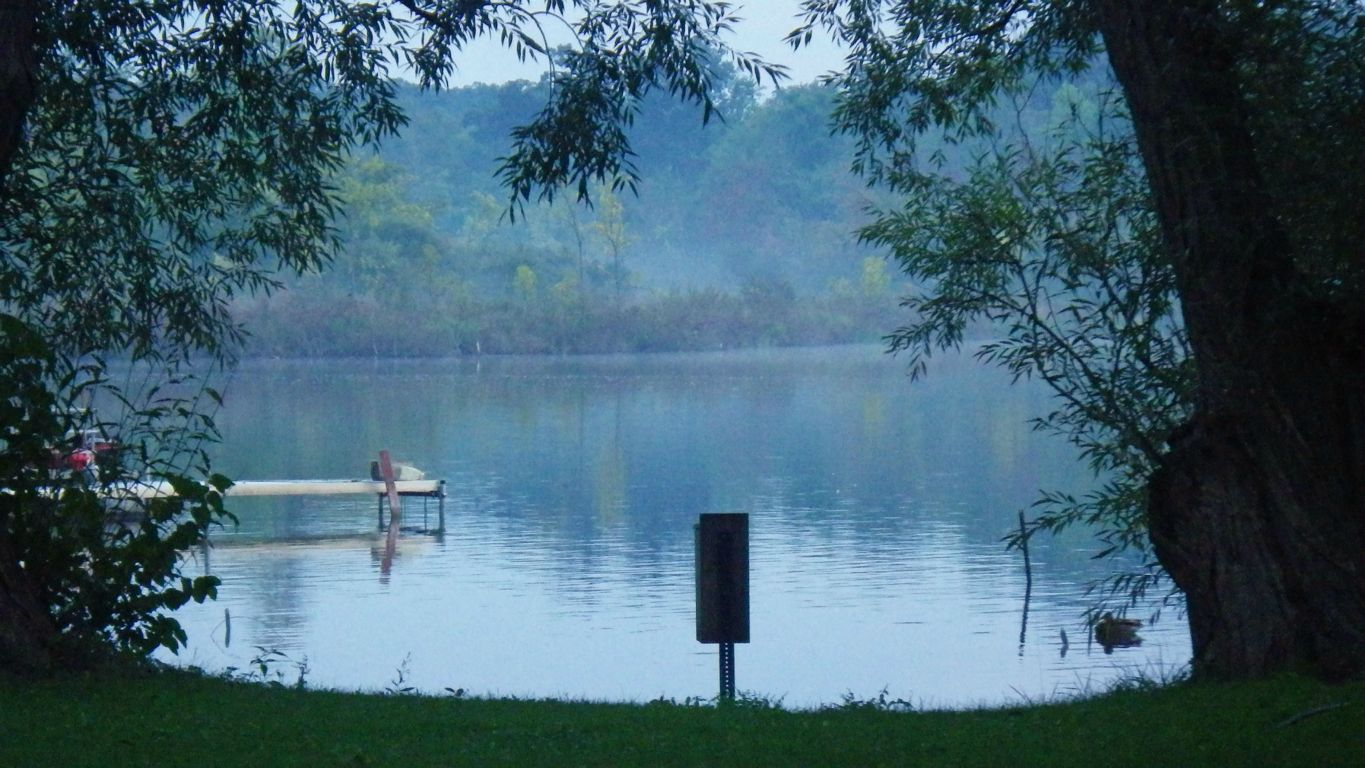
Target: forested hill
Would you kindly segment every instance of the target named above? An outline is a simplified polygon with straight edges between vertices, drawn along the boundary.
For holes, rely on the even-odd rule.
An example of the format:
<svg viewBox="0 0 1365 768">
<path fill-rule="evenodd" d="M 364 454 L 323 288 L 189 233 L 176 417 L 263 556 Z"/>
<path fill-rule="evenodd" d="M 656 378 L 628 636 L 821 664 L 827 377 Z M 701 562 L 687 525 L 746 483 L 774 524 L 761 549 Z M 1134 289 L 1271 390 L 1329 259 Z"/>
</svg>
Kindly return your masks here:
<svg viewBox="0 0 1365 768">
<path fill-rule="evenodd" d="M 544 84 L 523 82 L 476 86 L 435 93 L 405 87 L 401 99 L 411 123 L 378 154 L 354 159 L 339 182 L 346 203 L 342 253 L 325 273 L 288 281 L 287 291 L 242 302 L 236 311 L 251 335 L 247 355 L 446 355 L 476 352 L 577 352 L 699 349 L 875 340 L 894 327 L 896 306 L 891 267 L 855 240 L 872 192 L 848 171 L 849 143 L 828 130 L 832 94 L 819 86 L 788 87 L 760 101 L 750 81 L 731 77 L 719 102 L 722 117 L 703 127 L 699 109 L 660 97 L 646 105 L 631 134 L 643 180 L 637 194 L 596 189 L 592 208 L 561 196 L 553 205 L 530 205 L 515 224 L 505 218 L 509 196 L 496 179 L 497 159 L 510 148 L 510 133 L 545 102 Z"/>
<path fill-rule="evenodd" d="M 829 90 L 812 86 L 785 88 L 759 103 L 751 81 L 731 78 L 720 94 L 720 118 L 703 127 L 699 108 L 660 95 L 645 105 L 630 135 L 642 179 L 638 197 L 626 191 L 619 195 L 621 223 L 628 241 L 625 265 L 646 288 L 737 288 L 747 278 L 775 278 L 788 281 L 801 293 L 825 291 L 830 280 L 855 274 L 861 257 L 851 237 L 870 198 L 864 184 L 848 172 L 852 152 L 848 138 L 831 136 L 829 114 L 834 102 Z M 412 121 L 401 137 L 388 143 L 380 158 L 412 176 L 411 200 L 432 208 L 438 229 L 448 234 L 493 229 L 500 242 L 527 245 L 553 242 L 570 251 L 576 246 L 564 219 L 575 216 L 590 229 L 608 212 L 583 209 L 568 198 L 550 208 L 530 211 L 528 226 L 498 222 L 508 197 L 494 176 L 498 157 L 508 152 L 512 128 L 529 120 L 547 96 L 541 84 L 521 82 L 497 86 L 480 85 L 436 94 L 407 89 L 403 103 Z M 588 259 L 610 262 L 610 250 L 600 237 L 588 244 Z"/>
</svg>

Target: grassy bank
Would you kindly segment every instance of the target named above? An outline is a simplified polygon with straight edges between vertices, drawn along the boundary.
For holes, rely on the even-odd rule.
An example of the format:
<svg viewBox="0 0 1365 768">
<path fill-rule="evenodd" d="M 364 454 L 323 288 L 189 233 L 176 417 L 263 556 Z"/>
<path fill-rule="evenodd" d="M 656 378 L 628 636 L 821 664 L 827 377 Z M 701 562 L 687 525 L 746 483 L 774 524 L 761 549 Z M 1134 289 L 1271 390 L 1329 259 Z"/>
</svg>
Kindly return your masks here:
<svg viewBox="0 0 1365 768">
<path fill-rule="evenodd" d="M 38 682 L 0 680 L 0 767 L 23 768 L 30 766 L 397 766 L 718 766 L 874 765 L 977 766 L 1365 766 L 1365 683 L 1331 687 L 1295 678 L 1234 685 L 1192 685 L 1122 692 L 1080 702 L 983 711 L 904 713 L 857 707 L 816 712 L 793 712 L 757 707 L 717 708 L 654 704 L 644 706 L 365 695 L 286 689 L 173 674 L 136 677 L 90 677 Z"/>
</svg>

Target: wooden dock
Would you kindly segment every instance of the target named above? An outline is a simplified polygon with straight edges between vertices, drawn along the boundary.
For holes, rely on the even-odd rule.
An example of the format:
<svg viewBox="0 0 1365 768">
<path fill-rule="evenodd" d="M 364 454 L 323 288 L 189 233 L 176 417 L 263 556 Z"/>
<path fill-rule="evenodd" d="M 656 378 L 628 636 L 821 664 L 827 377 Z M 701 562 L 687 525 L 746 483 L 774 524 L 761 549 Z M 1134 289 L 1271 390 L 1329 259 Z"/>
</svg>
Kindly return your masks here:
<svg viewBox="0 0 1365 768">
<path fill-rule="evenodd" d="M 370 495 L 383 495 L 387 492 L 383 481 L 315 479 L 306 480 L 237 481 L 223 494 L 227 497 Z M 400 496 L 421 496 L 439 498 L 445 497 L 445 480 L 395 480 L 395 488 Z M 174 496 L 176 491 L 166 481 L 133 484 L 125 487 L 127 494 L 140 499 L 160 498 Z"/>
<path fill-rule="evenodd" d="M 438 500 L 439 532 L 445 529 L 444 501 L 446 497 L 446 480 L 426 479 L 423 473 L 410 465 L 394 463 L 389 458 L 387 451 L 380 451 L 380 462 L 373 462 L 370 479 L 246 480 L 234 482 L 224 493 L 224 497 L 258 497 L 372 495 L 378 499 L 378 524 L 381 531 L 385 529 L 384 509 L 386 498 L 389 502 L 389 552 L 393 549 L 400 518 L 399 497 L 433 498 Z M 110 510 L 119 510 L 134 502 L 175 497 L 177 493 L 173 485 L 166 480 L 135 480 L 99 486 L 98 490 Z M 45 488 L 44 493 L 56 495 L 62 493 L 60 484 Z M 9 489 L 0 488 L 0 494 L 10 493 Z"/>
<path fill-rule="evenodd" d="M 378 523 L 380 531 L 385 529 L 385 500 L 389 497 L 386 482 L 373 480 L 316 479 L 300 480 L 237 481 L 223 495 L 229 498 L 302 496 L 374 495 L 378 501 Z M 397 497 L 435 498 L 438 503 L 438 533 L 445 530 L 446 481 L 430 479 L 392 481 Z M 109 497 L 114 500 L 144 500 L 173 497 L 177 494 L 171 484 L 165 481 L 134 482 L 107 488 Z M 390 501 L 390 527 L 397 531 L 392 522 L 398 518 L 397 509 Z"/>
</svg>

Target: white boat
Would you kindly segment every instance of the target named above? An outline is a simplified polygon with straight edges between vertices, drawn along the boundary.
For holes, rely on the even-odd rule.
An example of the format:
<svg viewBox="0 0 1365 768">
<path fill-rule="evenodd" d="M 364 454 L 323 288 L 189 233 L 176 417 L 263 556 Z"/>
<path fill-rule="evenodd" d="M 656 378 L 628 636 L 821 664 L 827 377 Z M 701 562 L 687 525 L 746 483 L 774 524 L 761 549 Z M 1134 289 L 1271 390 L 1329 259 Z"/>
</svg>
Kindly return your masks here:
<svg viewBox="0 0 1365 768">
<path fill-rule="evenodd" d="M 392 466 L 395 481 L 413 481 L 425 479 L 425 472 L 410 464 L 394 462 Z M 371 480 L 380 481 L 384 480 L 378 461 L 372 461 L 370 467 Z"/>
</svg>

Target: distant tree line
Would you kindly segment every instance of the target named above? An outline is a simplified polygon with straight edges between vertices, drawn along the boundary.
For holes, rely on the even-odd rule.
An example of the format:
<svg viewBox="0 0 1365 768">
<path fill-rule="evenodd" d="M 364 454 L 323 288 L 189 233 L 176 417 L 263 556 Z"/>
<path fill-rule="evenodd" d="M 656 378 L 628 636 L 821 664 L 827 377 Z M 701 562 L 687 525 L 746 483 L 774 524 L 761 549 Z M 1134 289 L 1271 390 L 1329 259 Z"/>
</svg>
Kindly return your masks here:
<svg viewBox="0 0 1365 768">
<path fill-rule="evenodd" d="M 514 226 L 508 220 L 507 194 L 497 180 L 498 153 L 512 127 L 529 119 L 546 98 L 544 84 L 521 82 L 424 93 L 409 87 L 399 92 L 412 122 L 403 137 L 349 163 L 339 182 L 345 211 L 338 233 L 342 245 L 329 269 L 289 280 L 287 292 L 236 301 L 233 312 L 249 332 L 248 356 L 435 356 L 483 353 L 570 353 L 675 351 L 878 341 L 897 325 L 897 294 L 889 264 L 852 238 L 874 194 L 847 172 L 848 143 L 828 132 L 832 94 L 816 85 L 788 88 L 760 101 L 752 80 L 726 69 L 716 101 L 724 120 L 703 128 L 695 112 L 660 98 L 631 129 L 644 181 L 637 193 L 594 187 L 591 207 L 566 199 L 523 207 Z"/>
<path fill-rule="evenodd" d="M 748 347 L 816 345 L 879 341 L 894 321 L 897 309 L 888 292 L 877 296 L 842 292 L 799 298 L 787 282 L 750 281 L 738 294 L 711 289 L 660 292 L 619 307 L 607 302 L 590 302 L 567 280 L 544 288 L 528 266 L 517 271 L 524 297 L 479 301 L 463 289 L 399 292 L 408 299 L 400 309 L 380 296 L 298 291 L 254 304 L 242 316 L 253 336 L 247 345 L 253 355 L 316 357 L 343 356 L 411 357 L 488 353 L 581 353 L 690 351 Z"/>
</svg>

